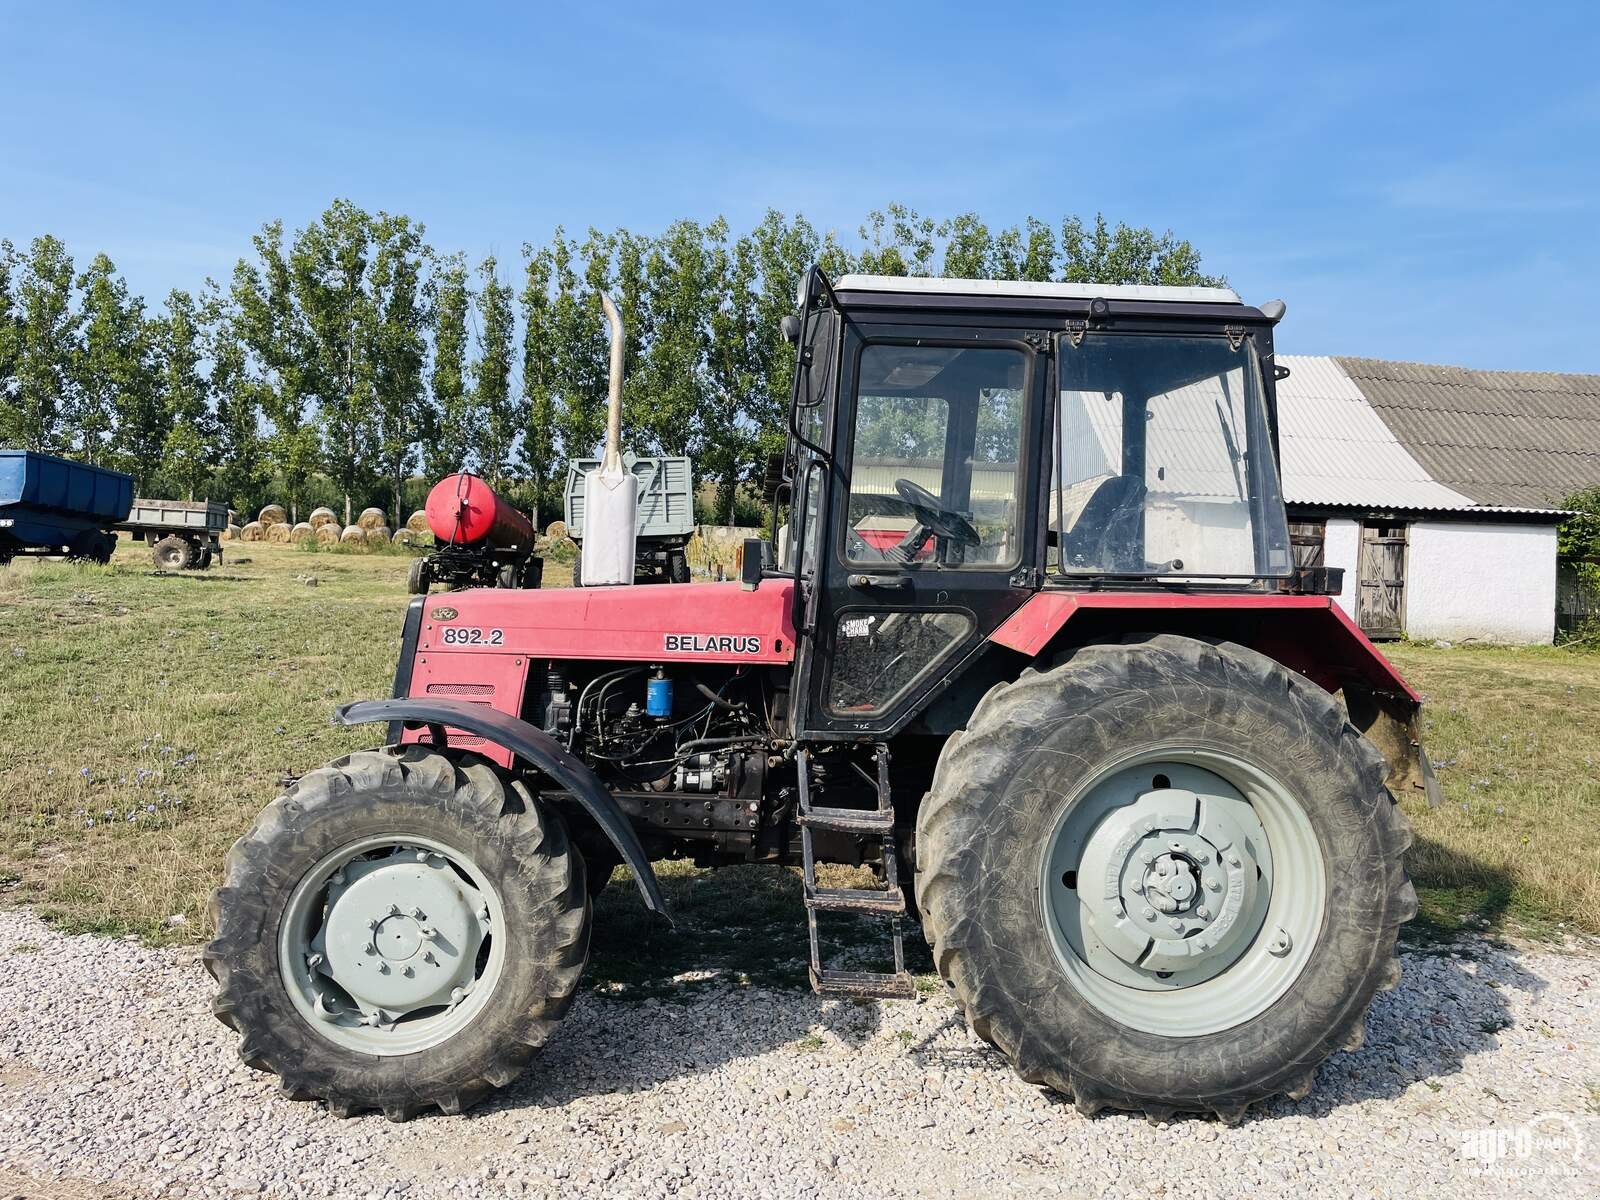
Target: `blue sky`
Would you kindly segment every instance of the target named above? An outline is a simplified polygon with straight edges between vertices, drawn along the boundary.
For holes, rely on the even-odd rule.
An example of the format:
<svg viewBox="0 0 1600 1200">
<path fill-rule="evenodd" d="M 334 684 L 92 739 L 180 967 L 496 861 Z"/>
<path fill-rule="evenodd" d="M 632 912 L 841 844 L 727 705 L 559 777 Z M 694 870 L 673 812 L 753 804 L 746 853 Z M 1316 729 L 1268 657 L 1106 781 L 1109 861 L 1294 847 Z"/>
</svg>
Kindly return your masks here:
<svg viewBox="0 0 1600 1200">
<path fill-rule="evenodd" d="M 0 74 L 8 113 L 0 128 L 0 236 L 19 242 L 48 230 L 84 259 L 103 248 L 145 295 L 225 275 L 264 219 L 301 226 L 336 196 L 423 219 L 435 246 L 508 256 L 558 225 L 655 231 L 679 216 L 752 223 L 769 205 L 851 233 L 867 210 L 897 200 L 936 217 L 973 209 L 994 223 L 1094 212 L 1188 236 L 1248 300 L 1287 299 L 1281 351 L 1368 355 L 1484 367 L 1600 372 L 1600 9 L 1593 5 L 1342 4 L 1326 6 L 869 4 L 782 6 L 65 5 L 0 3 Z"/>
</svg>

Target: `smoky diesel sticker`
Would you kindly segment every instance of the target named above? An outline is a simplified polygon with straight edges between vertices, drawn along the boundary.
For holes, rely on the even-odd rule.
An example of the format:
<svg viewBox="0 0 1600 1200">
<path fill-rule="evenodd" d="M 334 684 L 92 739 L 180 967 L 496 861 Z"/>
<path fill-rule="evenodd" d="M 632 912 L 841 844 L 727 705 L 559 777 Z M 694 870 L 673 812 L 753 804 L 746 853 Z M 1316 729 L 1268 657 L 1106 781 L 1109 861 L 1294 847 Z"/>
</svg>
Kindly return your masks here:
<svg viewBox="0 0 1600 1200">
<path fill-rule="evenodd" d="M 758 654 L 761 650 L 761 640 L 758 636 L 735 635 L 664 634 L 664 651 L 669 652 L 700 654 Z"/>
</svg>

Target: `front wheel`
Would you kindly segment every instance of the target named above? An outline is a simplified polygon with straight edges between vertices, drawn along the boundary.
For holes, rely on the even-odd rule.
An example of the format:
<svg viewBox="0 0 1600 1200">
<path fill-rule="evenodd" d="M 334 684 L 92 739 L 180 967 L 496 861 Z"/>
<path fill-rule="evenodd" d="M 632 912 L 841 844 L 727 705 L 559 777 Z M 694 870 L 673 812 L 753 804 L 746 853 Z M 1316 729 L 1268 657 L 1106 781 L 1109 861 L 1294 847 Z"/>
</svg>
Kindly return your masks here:
<svg viewBox="0 0 1600 1200">
<path fill-rule="evenodd" d="M 203 958 L 219 985 L 213 1011 L 242 1036 L 240 1055 L 250 1066 L 280 1075 L 286 1096 L 324 1099 L 337 1116 L 377 1108 L 393 1120 L 405 1120 L 430 1105 L 455 1114 L 516 1077 L 535 1050 L 546 1042 L 571 1002 L 587 957 L 590 912 L 581 856 L 570 847 L 560 818 L 481 759 L 447 757 L 418 746 L 357 753 L 307 775 L 265 809 L 231 853 L 212 909 L 217 932 Z"/>
<path fill-rule="evenodd" d="M 1396 927 L 1415 913 L 1415 897 L 1400 860 L 1410 835 L 1384 784 L 1386 764 L 1322 690 L 1248 648 L 1164 635 L 1128 644 L 1088 646 L 1057 667 L 993 689 L 944 751 L 917 825 L 918 900 L 940 972 L 965 1007 L 974 1030 L 1000 1048 L 1024 1077 L 1072 1096 L 1086 1113 L 1111 1105 L 1165 1118 L 1178 1111 L 1208 1111 L 1234 1121 L 1253 1103 L 1283 1092 L 1296 1099 L 1309 1092 L 1316 1067 L 1333 1050 L 1358 1044 L 1372 995 L 1397 981 Z"/>
</svg>

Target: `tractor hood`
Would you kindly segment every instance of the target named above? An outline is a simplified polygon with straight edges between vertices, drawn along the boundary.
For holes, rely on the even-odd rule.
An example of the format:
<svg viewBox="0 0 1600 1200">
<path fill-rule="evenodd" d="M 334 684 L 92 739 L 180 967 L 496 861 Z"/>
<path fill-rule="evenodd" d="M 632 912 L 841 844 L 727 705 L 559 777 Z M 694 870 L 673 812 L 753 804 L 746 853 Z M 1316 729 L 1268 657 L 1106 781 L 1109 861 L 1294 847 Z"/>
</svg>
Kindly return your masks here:
<svg viewBox="0 0 1600 1200">
<path fill-rule="evenodd" d="M 418 652 L 513 654 L 533 658 L 786 664 L 794 659 L 794 633 L 791 615 L 792 581 L 767 579 L 754 590 L 744 590 L 738 582 L 524 590 L 483 588 L 426 595 L 417 644 Z"/>
</svg>

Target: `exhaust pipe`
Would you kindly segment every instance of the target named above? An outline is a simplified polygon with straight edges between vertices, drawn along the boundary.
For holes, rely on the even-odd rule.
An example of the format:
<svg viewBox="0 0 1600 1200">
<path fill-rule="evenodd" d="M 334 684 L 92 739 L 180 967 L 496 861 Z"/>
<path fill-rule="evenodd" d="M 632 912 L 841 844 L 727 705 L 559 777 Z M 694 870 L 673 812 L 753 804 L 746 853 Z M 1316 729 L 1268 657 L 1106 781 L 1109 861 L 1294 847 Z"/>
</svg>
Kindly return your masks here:
<svg viewBox="0 0 1600 1200">
<path fill-rule="evenodd" d="M 602 473 L 622 470 L 620 435 L 625 344 L 624 328 L 619 311 L 607 293 L 601 290 L 599 298 L 610 329 L 610 342 L 607 432 L 601 467 Z"/>
<path fill-rule="evenodd" d="M 579 581 L 584 587 L 633 583 L 635 570 L 638 480 L 623 465 L 620 445 L 625 331 L 618 308 L 603 290 L 598 295 L 610 329 L 610 369 L 608 385 L 607 433 L 600 468 L 586 473 L 584 496 L 585 510 Z"/>
</svg>

